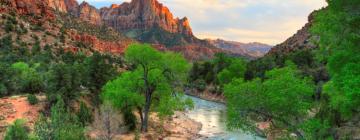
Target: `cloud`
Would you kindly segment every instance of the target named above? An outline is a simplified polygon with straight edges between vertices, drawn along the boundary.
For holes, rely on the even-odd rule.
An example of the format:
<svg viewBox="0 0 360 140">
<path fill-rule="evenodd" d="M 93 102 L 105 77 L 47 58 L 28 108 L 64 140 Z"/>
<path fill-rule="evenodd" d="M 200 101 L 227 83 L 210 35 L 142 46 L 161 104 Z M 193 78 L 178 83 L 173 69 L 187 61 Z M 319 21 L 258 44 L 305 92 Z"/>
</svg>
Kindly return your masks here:
<svg viewBox="0 0 360 140">
<path fill-rule="evenodd" d="M 307 17 L 312 11 L 320 8 L 326 5 L 325 0 L 246 0 L 158 0 L 169 8 L 175 16 L 182 17 L 186 16 L 190 19 L 190 23 L 195 35 L 201 38 L 219 38 L 243 42 L 262 42 L 274 45 L 282 42 L 295 33 L 307 22 Z M 125 1 L 131 1 L 129 0 L 85 0 L 97 7 L 108 6 L 112 3 L 116 3 L 119 4 Z"/>
</svg>

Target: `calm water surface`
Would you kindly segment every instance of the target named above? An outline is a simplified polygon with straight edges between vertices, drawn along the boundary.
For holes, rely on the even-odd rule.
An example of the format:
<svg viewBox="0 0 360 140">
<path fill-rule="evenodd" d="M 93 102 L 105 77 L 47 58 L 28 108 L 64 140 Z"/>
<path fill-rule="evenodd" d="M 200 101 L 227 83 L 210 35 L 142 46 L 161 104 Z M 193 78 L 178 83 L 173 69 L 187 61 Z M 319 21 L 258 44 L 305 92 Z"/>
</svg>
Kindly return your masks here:
<svg viewBox="0 0 360 140">
<path fill-rule="evenodd" d="M 186 112 L 187 116 L 188 116 L 198 122 L 202 123 L 202 129 L 199 134 L 208 138 L 202 138 L 200 139 L 215 140 L 265 140 L 262 138 L 251 135 L 246 134 L 240 131 L 232 132 L 227 130 L 226 127 L 225 120 L 226 122 L 226 106 L 222 104 L 214 102 L 203 100 L 195 97 L 187 96 L 192 99 L 194 103 L 194 109 Z"/>
</svg>

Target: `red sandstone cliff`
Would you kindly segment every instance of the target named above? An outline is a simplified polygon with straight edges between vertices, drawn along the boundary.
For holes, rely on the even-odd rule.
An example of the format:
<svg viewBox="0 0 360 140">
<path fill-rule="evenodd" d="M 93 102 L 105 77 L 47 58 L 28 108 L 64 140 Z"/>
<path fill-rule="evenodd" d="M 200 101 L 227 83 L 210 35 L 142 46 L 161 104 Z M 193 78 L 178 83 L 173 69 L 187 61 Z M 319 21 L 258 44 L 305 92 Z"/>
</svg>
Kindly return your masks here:
<svg viewBox="0 0 360 140">
<path fill-rule="evenodd" d="M 100 10 L 101 16 L 105 24 L 121 31 L 132 29 L 148 30 L 156 26 L 161 28 L 168 32 L 175 33 L 179 33 L 187 35 L 192 35 L 192 31 L 190 27 L 189 22 L 187 18 L 179 19 L 174 17 L 167 7 L 164 6 L 156 0 L 133 0 L 129 3 L 124 3 L 120 5 L 112 5 L 111 7 L 101 8 Z"/>
<path fill-rule="evenodd" d="M 194 59 L 211 58 L 216 52 L 229 52 L 228 50 L 224 50 L 217 48 L 209 42 L 205 40 L 201 40 L 195 37 L 192 32 L 189 21 L 186 17 L 181 19 L 175 18 L 167 7 L 155 0 L 133 0 L 130 2 L 126 2 L 120 5 L 112 5 L 109 7 L 98 9 L 85 2 L 80 4 L 75 0 L 0 0 L 10 4 L 13 8 L 17 9 L 18 13 L 36 15 L 40 15 L 47 18 L 42 20 L 45 21 L 50 18 L 54 20 L 58 12 L 67 13 L 81 20 L 99 26 L 105 26 L 114 28 L 121 33 L 129 36 L 141 42 L 155 44 L 162 47 L 162 49 L 171 48 L 171 50 L 183 53 L 187 58 Z M 107 52 L 119 53 L 123 52 L 124 45 L 117 42 L 101 42 L 101 39 L 87 36 L 79 41 L 85 41 L 96 48 L 95 50 L 111 50 Z M 78 41 L 79 37 L 74 39 Z M 129 41 L 124 44 L 128 45 Z"/>
</svg>

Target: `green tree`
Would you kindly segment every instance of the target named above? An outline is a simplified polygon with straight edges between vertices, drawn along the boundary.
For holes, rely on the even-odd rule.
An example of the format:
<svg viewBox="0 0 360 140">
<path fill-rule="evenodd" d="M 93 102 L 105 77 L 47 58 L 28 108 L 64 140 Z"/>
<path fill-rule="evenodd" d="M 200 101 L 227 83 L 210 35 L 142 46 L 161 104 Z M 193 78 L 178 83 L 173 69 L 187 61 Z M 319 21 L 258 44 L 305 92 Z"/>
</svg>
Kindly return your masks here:
<svg viewBox="0 0 360 140">
<path fill-rule="evenodd" d="M 30 95 L 27 95 L 27 101 L 32 105 L 34 105 L 38 103 L 38 100 L 36 96 L 32 94 L 28 94 Z"/>
<path fill-rule="evenodd" d="M 135 108 L 139 110 L 141 121 L 141 129 L 143 132 L 147 131 L 148 126 L 149 112 L 152 111 L 158 112 L 160 116 L 165 116 L 173 114 L 173 110 L 182 109 L 186 104 L 181 102 L 185 100 L 177 93 L 180 93 L 188 72 L 189 66 L 185 59 L 181 55 L 173 53 L 160 53 L 148 45 L 136 44 L 132 44 L 127 50 L 125 54 L 126 61 L 136 68 L 132 71 L 123 73 L 120 77 L 106 84 L 103 90 L 103 99 L 110 101 L 116 106 L 120 108 Z"/>
<path fill-rule="evenodd" d="M 15 120 L 14 124 L 8 127 L 7 131 L 6 132 L 4 140 L 28 140 L 29 138 L 28 134 L 28 130 L 25 126 L 25 121 L 23 120 L 18 120 L 20 119 L 16 120 Z"/>
<path fill-rule="evenodd" d="M 77 114 L 78 119 L 81 124 L 83 125 L 81 126 L 85 126 L 93 121 L 93 116 L 91 115 L 93 115 L 91 111 L 84 102 L 81 102 L 80 104 L 80 108 L 78 113 Z"/>
<path fill-rule="evenodd" d="M 47 87 L 46 91 L 48 100 L 49 100 L 50 104 L 52 104 L 56 103 L 57 96 L 60 95 L 61 97 L 64 101 L 66 105 L 68 105 L 70 101 L 80 96 L 81 86 L 83 80 L 82 79 L 82 65 L 76 62 L 73 64 L 67 64 L 61 63 L 55 64 L 50 67 L 50 71 L 48 72 L 46 76 L 48 77 L 47 83 Z"/>
<path fill-rule="evenodd" d="M 74 115 L 71 114 L 65 106 L 64 102 L 61 98 L 61 97 L 56 98 L 58 99 L 57 103 L 51 108 L 51 115 L 49 119 L 42 116 L 39 119 L 35 124 L 35 130 L 34 130 L 36 137 L 40 140 L 50 140 L 48 139 L 55 140 L 85 140 L 84 129 L 79 123 Z"/>
<path fill-rule="evenodd" d="M 102 87 L 117 74 L 115 67 L 114 67 L 112 62 L 110 56 L 103 55 L 99 53 L 95 52 L 92 56 L 86 58 L 84 64 L 85 62 L 85 77 L 86 81 L 85 84 L 91 91 L 97 95 L 101 90 Z"/>
<path fill-rule="evenodd" d="M 246 62 L 244 60 L 236 58 L 232 58 L 234 59 L 231 59 L 231 64 L 227 67 L 222 70 L 218 75 L 218 78 L 221 84 L 226 84 L 230 82 L 231 82 L 232 79 L 237 78 L 243 78 L 246 70 Z"/>
<path fill-rule="evenodd" d="M 356 0 L 349 0 L 345 1 L 341 0 L 328 0 L 328 6 L 327 8 L 316 13 L 315 18 L 315 22 L 311 29 L 313 34 L 320 36 L 320 40 L 318 42 L 321 48 L 318 54 L 318 58 L 322 61 L 327 61 L 327 70 L 329 71 L 331 79 L 324 87 L 324 91 L 330 98 L 330 107 L 341 113 L 341 119 L 347 120 L 352 117 L 353 114 L 360 113 L 358 106 L 360 105 L 360 74 L 359 70 L 360 62 L 360 51 L 359 47 L 360 41 L 360 30 L 358 25 L 360 24 L 360 16 L 358 11 L 360 11 L 360 1 Z"/>
<path fill-rule="evenodd" d="M 301 130 L 298 126 L 307 117 L 307 113 L 311 106 L 311 96 L 313 93 L 314 87 L 309 78 L 302 78 L 297 75 L 297 71 L 293 63 L 288 66 L 283 68 L 270 70 L 266 74 L 267 79 L 263 83 L 260 79 L 256 79 L 246 82 L 242 79 L 237 79 L 225 86 L 224 92 L 227 99 L 228 111 L 228 126 L 231 128 L 239 128 L 246 131 L 254 131 L 256 127 L 252 116 L 258 116 L 265 120 L 270 120 L 273 127 L 285 128 L 286 129 L 297 134 L 301 138 L 303 137 Z"/>
<path fill-rule="evenodd" d="M 31 67 L 26 63 L 22 62 L 18 62 L 13 64 L 12 63 L 11 67 L 15 74 L 13 77 L 14 79 L 15 88 L 19 91 L 16 92 L 24 92 L 33 93 L 31 94 L 37 93 L 43 90 L 43 85 L 42 81 L 41 76 L 37 71 L 36 69 L 41 65 L 39 64 L 35 64 Z"/>
</svg>

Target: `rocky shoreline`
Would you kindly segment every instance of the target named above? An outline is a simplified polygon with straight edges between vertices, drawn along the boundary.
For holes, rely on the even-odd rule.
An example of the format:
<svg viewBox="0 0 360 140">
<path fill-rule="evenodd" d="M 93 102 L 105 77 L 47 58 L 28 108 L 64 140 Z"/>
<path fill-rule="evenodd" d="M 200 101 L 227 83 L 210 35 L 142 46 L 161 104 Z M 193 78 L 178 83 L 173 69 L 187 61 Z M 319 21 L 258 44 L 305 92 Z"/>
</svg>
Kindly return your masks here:
<svg viewBox="0 0 360 140">
<path fill-rule="evenodd" d="M 114 136 L 114 139 L 128 140 L 132 140 L 136 139 L 136 137 L 140 139 L 141 140 L 152 140 L 156 139 L 161 140 L 191 140 L 201 138 L 202 136 L 198 134 L 202 128 L 202 124 L 193 120 L 186 116 L 184 112 L 175 112 L 175 114 L 174 115 L 170 117 L 165 119 L 161 119 L 157 117 L 156 113 L 152 113 L 150 116 L 149 123 L 149 128 L 148 132 L 145 133 L 133 132 L 122 134 L 118 134 Z M 89 136 L 92 138 L 97 138 L 96 133 L 89 132 Z"/>
<path fill-rule="evenodd" d="M 185 94 L 191 96 L 199 98 L 205 100 L 213 102 L 221 103 L 222 104 L 226 104 L 225 96 L 224 95 L 216 94 L 211 93 L 206 91 L 202 92 L 198 92 L 197 90 L 193 89 L 187 89 L 185 92 Z"/>
</svg>

